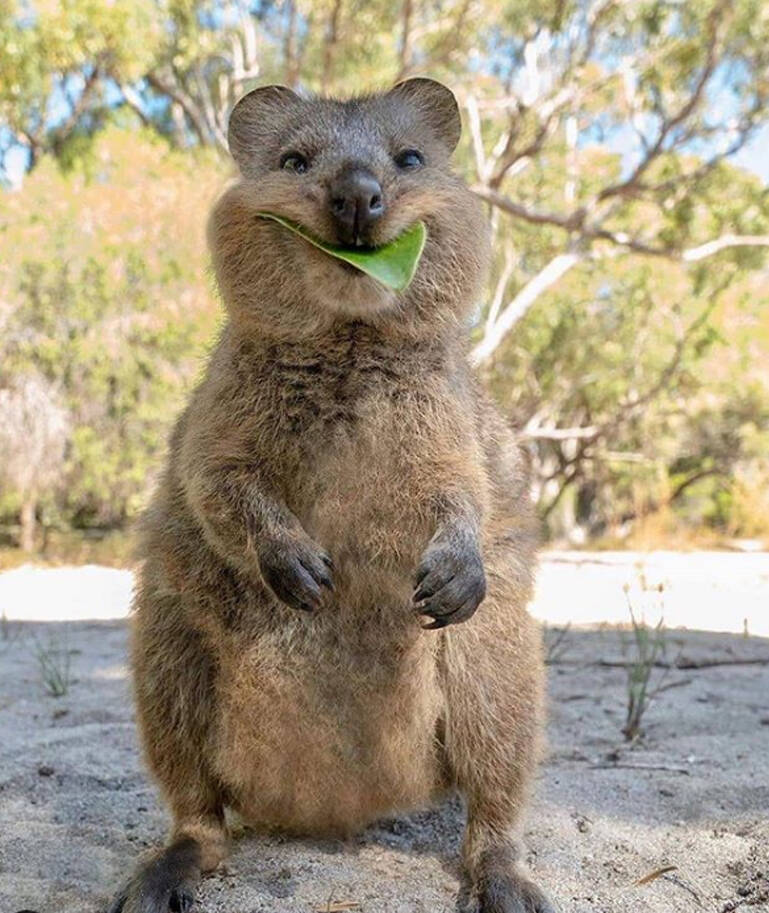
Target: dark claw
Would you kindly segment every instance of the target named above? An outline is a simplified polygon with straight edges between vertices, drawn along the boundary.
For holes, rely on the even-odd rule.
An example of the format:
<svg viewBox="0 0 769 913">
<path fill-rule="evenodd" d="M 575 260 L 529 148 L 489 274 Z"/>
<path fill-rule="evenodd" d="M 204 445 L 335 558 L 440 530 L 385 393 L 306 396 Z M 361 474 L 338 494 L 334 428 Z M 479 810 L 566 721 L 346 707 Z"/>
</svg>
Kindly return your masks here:
<svg viewBox="0 0 769 913">
<path fill-rule="evenodd" d="M 126 889 L 122 889 L 109 908 L 108 913 L 122 913 L 125 904 L 127 899 L 127 893 Z"/>
<path fill-rule="evenodd" d="M 423 583 L 412 596 L 415 603 L 419 603 L 435 595 L 436 587 L 427 585 Z M 445 585 L 449 583 L 454 579 L 454 575 L 452 575 L 447 579 L 445 579 L 441 585 Z"/>
<path fill-rule="evenodd" d="M 200 877 L 200 845 L 189 837 L 181 839 L 143 862 L 129 882 L 119 893 L 109 909 L 109 913 L 123 913 L 127 908 L 133 913 L 190 913 L 194 904 L 194 886 Z"/>
<path fill-rule="evenodd" d="M 433 608 L 426 606 L 420 609 L 420 614 L 429 615 L 441 623 L 427 626 L 428 629 L 442 627 L 448 624 L 455 624 L 463 622 L 469 619 L 474 613 L 483 598 L 483 589 L 480 589 L 460 606 L 452 611 L 447 612 L 443 612 L 440 606 Z"/>
<path fill-rule="evenodd" d="M 428 624 L 424 624 L 421 626 L 423 630 L 436 630 L 445 627 L 450 623 L 449 619 L 442 617 L 438 617 Z"/>
<path fill-rule="evenodd" d="M 184 889 L 180 889 L 172 892 L 169 899 L 169 909 L 174 913 L 188 913 L 192 908 L 194 901 L 194 897 L 190 892 Z"/>
<path fill-rule="evenodd" d="M 321 586 L 333 591 L 333 582 L 330 571 L 333 562 L 309 537 L 304 534 L 300 536 L 293 535 L 282 539 L 265 541 L 259 551 L 259 564 L 263 579 L 280 601 L 298 610 L 310 612 L 318 608 L 321 601 Z"/>
<path fill-rule="evenodd" d="M 481 557 L 474 539 L 445 540 L 430 546 L 424 556 L 416 573 L 416 588 L 412 598 L 418 614 L 429 616 L 433 621 L 422 626 L 427 630 L 434 630 L 469 619 L 485 596 L 486 584 Z"/>
</svg>

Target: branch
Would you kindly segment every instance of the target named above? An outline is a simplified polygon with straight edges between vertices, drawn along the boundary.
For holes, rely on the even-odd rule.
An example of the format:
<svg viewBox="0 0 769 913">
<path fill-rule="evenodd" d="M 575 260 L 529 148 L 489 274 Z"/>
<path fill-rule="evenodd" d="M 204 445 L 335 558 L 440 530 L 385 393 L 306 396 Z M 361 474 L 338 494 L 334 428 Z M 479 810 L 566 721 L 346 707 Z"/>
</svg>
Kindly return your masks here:
<svg viewBox="0 0 769 913">
<path fill-rule="evenodd" d="M 687 262 L 700 260 L 731 247 L 748 246 L 769 246 L 769 235 L 737 235 L 730 233 L 695 247 L 687 249 L 655 245 L 621 231 L 612 231 L 598 226 L 585 224 L 587 210 L 581 207 L 567 214 L 531 210 L 500 193 L 477 183 L 471 187 L 472 191 L 483 200 L 517 218 L 532 224 L 555 226 L 569 232 L 578 232 L 581 237 L 590 240 L 605 240 L 633 252 Z"/>
<path fill-rule="evenodd" d="M 602 762 L 589 765 L 591 769 L 625 769 L 655 771 L 662 771 L 687 775 L 691 774 L 689 770 L 685 768 L 671 766 L 659 764 L 646 764 L 613 762 Z"/>
<path fill-rule="evenodd" d="M 193 74 L 198 87 L 198 93 L 208 131 L 213 140 L 224 152 L 228 152 L 228 147 L 226 131 L 218 119 L 212 95 L 202 66 L 198 64 L 194 69 Z M 225 110 L 227 105 L 226 95 L 222 102 Z M 220 113 L 224 118 L 224 109 Z"/>
<path fill-rule="evenodd" d="M 482 199 L 516 217 L 532 224 L 548 224 L 556 226 L 568 231 L 572 231 L 582 228 L 585 216 L 585 210 L 581 208 L 566 215 L 561 215 L 556 213 L 535 211 L 528 209 L 495 190 L 480 184 L 471 186 L 472 191 Z"/>
<path fill-rule="evenodd" d="M 516 149 L 516 135 L 512 127 L 508 131 L 503 145 L 493 164 L 493 172 L 489 179 L 490 187 L 495 190 L 499 188 L 512 167 L 520 161 L 536 156 L 541 150 L 552 131 L 556 122 L 556 115 L 568 104 L 574 103 L 575 91 L 571 85 L 557 90 L 551 97 L 537 102 L 536 109 L 540 123 L 533 138 L 524 148 Z M 519 102 L 514 116 L 522 114 L 526 107 Z"/>
<path fill-rule="evenodd" d="M 399 68 L 398 77 L 396 81 L 400 81 L 409 69 L 409 63 L 411 55 L 411 31 L 413 8 L 412 0 L 403 0 L 402 13 L 402 21 L 401 36 L 399 52 Z"/>
<path fill-rule="evenodd" d="M 476 366 L 488 360 L 518 320 L 522 318 L 537 298 L 553 285 L 567 272 L 580 262 L 588 258 L 599 259 L 595 254 L 579 253 L 573 251 L 557 255 L 523 287 L 502 312 L 497 320 L 487 328 L 482 339 L 470 353 L 470 360 Z M 661 256 L 680 262 L 696 262 L 730 247 L 751 246 L 769 246 L 769 235 L 739 235 L 727 234 L 698 246 L 682 250 L 649 247 L 617 233 L 609 238 L 626 249 L 620 253 L 639 252 Z M 607 237 L 610 233 L 602 231 L 586 233 L 588 237 Z M 624 404 L 629 408 L 637 408 L 639 402 Z M 687 336 L 680 342 L 685 343 Z"/>
<path fill-rule="evenodd" d="M 720 237 L 695 247 L 684 250 L 680 253 L 680 258 L 686 262 L 696 262 L 730 247 L 753 246 L 769 246 L 769 235 L 743 235 L 726 234 Z"/>
<path fill-rule="evenodd" d="M 478 365 L 490 357 L 516 322 L 522 317 L 539 296 L 584 258 L 584 254 L 569 252 L 557 255 L 535 276 L 522 288 L 502 312 L 492 326 L 488 327 L 483 338 L 470 353 L 470 359 L 473 364 Z"/>
<path fill-rule="evenodd" d="M 531 440 L 562 440 L 595 439 L 601 432 L 601 427 L 596 425 L 571 427 L 567 428 L 549 427 L 534 425 L 527 425 L 521 432 L 522 436 Z"/>
<path fill-rule="evenodd" d="M 330 83 L 333 66 L 339 35 L 339 22 L 342 3 L 342 0 L 334 0 L 334 4 L 330 13 L 324 38 L 323 49 L 323 58 L 321 82 L 322 91 L 326 92 Z"/>
<path fill-rule="evenodd" d="M 472 142 L 476 163 L 476 169 L 479 181 L 484 181 L 488 178 L 486 158 L 483 143 L 480 119 L 477 100 L 474 94 L 468 93 L 465 100 L 465 106 L 468 115 L 467 122 Z"/>
<path fill-rule="evenodd" d="M 283 47 L 286 85 L 292 89 L 296 88 L 299 74 L 297 37 L 298 15 L 296 0 L 288 0 L 288 24 L 284 38 Z"/>
<path fill-rule="evenodd" d="M 634 252 L 652 256 L 663 257 L 674 261 L 695 262 L 706 258 L 731 247 L 758 247 L 769 246 L 769 235 L 737 235 L 729 233 L 695 247 L 681 249 L 669 246 L 663 247 L 650 244 L 621 232 L 611 232 L 605 229 L 593 229 L 587 228 L 584 232 L 585 237 L 607 240 L 629 252 Z"/>
<path fill-rule="evenodd" d="M 76 127 L 87 106 L 89 99 L 100 79 L 101 73 L 98 66 L 94 65 L 90 73 L 85 79 L 82 91 L 76 101 L 72 101 L 70 113 L 63 123 L 55 128 L 51 136 L 51 146 L 55 148 L 65 141 Z"/>
<path fill-rule="evenodd" d="M 166 95 L 179 105 L 189 120 L 200 142 L 204 145 L 210 145 L 212 141 L 204 116 L 194 101 L 180 86 L 174 85 L 164 78 L 154 73 L 148 73 L 146 77 L 149 84 L 162 94 Z"/>
<path fill-rule="evenodd" d="M 734 657 L 690 659 L 680 655 L 674 662 L 659 660 L 652 661 L 651 665 L 656 668 L 686 670 L 691 670 L 724 666 L 763 665 L 769 665 L 769 655 L 758 657 Z M 591 664 L 607 668 L 627 668 L 634 666 L 634 661 L 597 660 Z"/>
<path fill-rule="evenodd" d="M 237 86 L 249 79 L 257 77 L 261 73 L 257 58 L 257 33 L 251 13 L 241 8 L 239 16 L 240 30 L 231 36 L 232 61 L 232 83 Z"/>
<path fill-rule="evenodd" d="M 145 110 L 139 93 L 130 85 L 120 83 L 118 85 L 126 105 L 134 111 L 140 119 L 144 126 L 150 126 L 150 120 Z"/>
<path fill-rule="evenodd" d="M 718 41 L 718 20 L 725 3 L 721 2 L 711 10 L 708 20 L 708 25 L 710 34 L 705 63 L 689 97 L 675 114 L 663 120 L 656 140 L 643 157 L 636 167 L 625 180 L 605 188 L 597 195 L 597 202 L 612 196 L 629 194 L 633 192 L 642 176 L 650 166 L 664 151 L 665 142 L 670 134 L 690 117 L 700 104 L 705 93 L 705 89 L 716 68 L 718 61 L 717 49 Z"/>
<path fill-rule="evenodd" d="M 504 295 L 508 284 L 512 276 L 515 264 L 515 260 L 513 246 L 508 243 L 505 250 L 505 257 L 504 264 L 499 277 L 486 320 L 486 326 L 493 326 L 497 319 L 499 311 L 502 305 Z"/>
</svg>

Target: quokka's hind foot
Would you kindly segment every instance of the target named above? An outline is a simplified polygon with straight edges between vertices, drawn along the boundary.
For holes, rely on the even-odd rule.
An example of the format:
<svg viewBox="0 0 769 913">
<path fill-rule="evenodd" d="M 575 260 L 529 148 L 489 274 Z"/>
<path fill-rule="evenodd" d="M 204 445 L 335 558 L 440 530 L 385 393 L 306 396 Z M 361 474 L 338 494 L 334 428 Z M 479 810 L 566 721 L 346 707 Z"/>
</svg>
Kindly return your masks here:
<svg viewBox="0 0 769 913">
<path fill-rule="evenodd" d="M 507 853 L 490 851 L 482 859 L 470 891 L 472 902 L 465 908 L 473 913 L 557 913 L 556 909 L 543 892 L 512 863 Z"/>
<path fill-rule="evenodd" d="M 471 869 L 465 869 L 462 888 L 457 904 L 457 913 L 559 913 L 555 906 L 534 882 L 530 880 L 516 862 L 518 851 L 514 846 L 502 845 L 482 852 Z"/>
<path fill-rule="evenodd" d="M 196 887 L 200 879 L 202 867 L 202 848 L 194 838 L 184 837 L 174 842 L 166 848 L 157 852 L 141 864 L 130 880 L 119 893 L 109 909 L 109 913 L 189 913 L 194 903 Z"/>
</svg>

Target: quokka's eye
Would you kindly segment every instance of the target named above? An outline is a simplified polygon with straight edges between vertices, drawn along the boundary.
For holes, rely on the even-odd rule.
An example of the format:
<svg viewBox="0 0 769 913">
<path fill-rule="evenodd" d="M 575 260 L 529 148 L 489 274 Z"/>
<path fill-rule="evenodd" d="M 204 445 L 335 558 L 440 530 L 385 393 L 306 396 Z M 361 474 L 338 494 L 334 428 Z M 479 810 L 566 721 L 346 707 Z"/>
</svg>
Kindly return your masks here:
<svg viewBox="0 0 769 913">
<path fill-rule="evenodd" d="M 306 157 L 297 152 L 287 152 L 281 156 L 280 163 L 281 169 L 285 170 L 292 171 L 298 174 L 304 174 L 309 168 L 309 163 Z"/>
<path fill-rule="evenodd" d="M 398 153 L 394 158 L 395 163 L 397 167 L 403 170 L 412 170 L 422 166 L 424 163 L 423 155 L 417 150 L 413 149 L 406 149 Z"/>
</svg>

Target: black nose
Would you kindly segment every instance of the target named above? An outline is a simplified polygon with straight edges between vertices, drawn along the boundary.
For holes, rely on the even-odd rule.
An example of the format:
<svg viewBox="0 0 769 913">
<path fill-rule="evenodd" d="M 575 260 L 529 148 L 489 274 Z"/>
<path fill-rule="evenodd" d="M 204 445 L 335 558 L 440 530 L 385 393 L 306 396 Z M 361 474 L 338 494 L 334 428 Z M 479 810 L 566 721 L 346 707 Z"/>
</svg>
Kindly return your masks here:
<svg viewBox="0 0 769 913">
<path fill-rule="evenodd" d="M 371 173 L 362 168 L 344 169 L 331 184 L 329 201 L 330 209 L 336 225 L 338 238 L 341 243 L 358 245 L 368 243 L 372 226 L 384 213 L 384 205 L 381 185 Z"/>
</svg>

